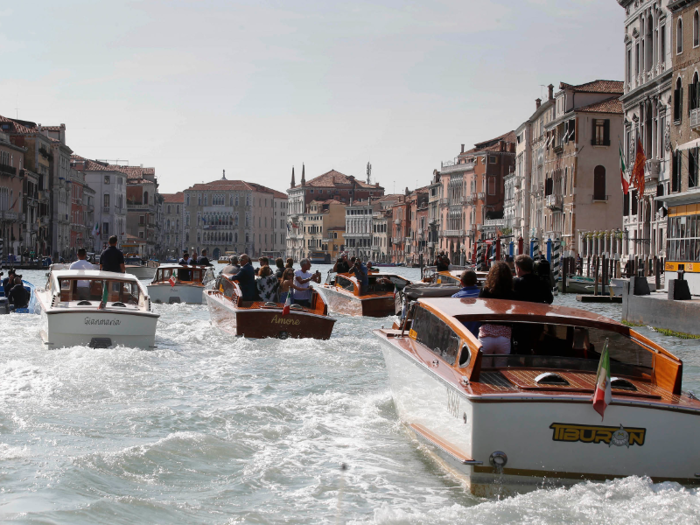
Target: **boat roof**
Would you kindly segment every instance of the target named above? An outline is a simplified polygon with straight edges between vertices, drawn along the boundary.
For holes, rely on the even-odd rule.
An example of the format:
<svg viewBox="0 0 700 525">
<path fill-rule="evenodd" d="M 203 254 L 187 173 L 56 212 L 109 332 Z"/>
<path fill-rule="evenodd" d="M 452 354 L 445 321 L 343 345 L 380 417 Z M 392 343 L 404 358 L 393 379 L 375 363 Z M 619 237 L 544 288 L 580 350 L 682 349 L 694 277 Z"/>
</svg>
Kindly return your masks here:
<svg viewBox="0 0 700 525">
<path fill-rule="evenodd" d="M 74 270 L 64 270 L 52 271 L 51 275 L 57 279 L 64 278 L 96 279 L 110 280 L 133 281 L 139 282 L 139 279 L 135 276 L 130 274 L 95 270 L 80 270 L 76 269 Z"/>
<path fill-rule="evenodd" d="M 419 303 L 426 305 L 439 314 L 449 317 L 457 317 L 461 320 L 482 320 L 516 322 L 543 323 L 581 325 L 606 325 L 609 329 L 625 333 L 629 332 L 629 328 L 610 318 L 584 310 L 569 307 L 530 302 L 496 299 L 474 298 L 420 298 Z"/>
<path fill-rule="evenodd" d="M 199 269 L 203 269 L 210 268 L 212 267 L 201 265 L 183 265 L 176 263 L 165 263 L 158 266 L 157 269 L 186 269 L 190 268 Z"/>
</svg>

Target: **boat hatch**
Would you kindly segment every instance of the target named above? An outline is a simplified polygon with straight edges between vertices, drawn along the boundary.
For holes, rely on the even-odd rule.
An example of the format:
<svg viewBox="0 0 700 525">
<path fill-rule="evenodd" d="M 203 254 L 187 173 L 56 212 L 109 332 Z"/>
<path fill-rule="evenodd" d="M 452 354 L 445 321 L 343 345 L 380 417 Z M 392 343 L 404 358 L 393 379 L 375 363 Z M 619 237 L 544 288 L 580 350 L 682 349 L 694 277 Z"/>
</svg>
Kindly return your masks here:
<svg viewBox="0 0 700 525">
<path fill-rule="evenodd" d="M 558 374 L 550 372 L 546 372 L 539 375 L 535 378 L 535 382 L 539 385 L 546 385 L 569 386 L 570 384 L 568 381 Z"/>
<path fill-rule="evenodd" d="M 92 338 L 88 346 L 91 348 L 108 348 L 112 346 L 111 338 L 94 337 L 96 338 Z"/>
<path fill-rule="evenodd" d="M 620 389 L 620 390 L 637 391 L 637 389 L 634 384 L 627 380 L 622 378 L 616 377 L 611 377 L 611 388 Z"/>
</svg>

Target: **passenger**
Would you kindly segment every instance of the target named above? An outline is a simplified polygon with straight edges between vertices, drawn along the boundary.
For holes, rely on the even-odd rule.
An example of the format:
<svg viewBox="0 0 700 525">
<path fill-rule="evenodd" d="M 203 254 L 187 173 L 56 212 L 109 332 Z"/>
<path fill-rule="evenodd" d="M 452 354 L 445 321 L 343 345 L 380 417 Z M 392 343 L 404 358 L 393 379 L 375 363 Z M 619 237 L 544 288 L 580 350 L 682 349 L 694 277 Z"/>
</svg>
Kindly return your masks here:
<svg viewBox="0 0 700 525">
<path fill-rule="evenodd" d="M 178 264 L 185 265 L 189 264 L 188 263 L 189 256 L 187 251 L 185 249 L 183 252 L 183 256 L 179 259 Z"/>
<path fill-rule="evenodd" d="M 507 264 L 501 261 L 497 261 L 492 266 L 487 276 L 484 286 L 479 295 L 480 298 L 513 299 L 513 280 L 511 271 Z M 503 325 L 486 323 L 481 325 L 478 338 L 482 345 L 482 351 L 486 354 L 511 354 L 511 327 Z"/>
<path fill-rule="evenodd" d="M 234 255 L 229 258 L 229 264 L 222 269 L 221 273 L 230 275 L 238 273 L 240 270 L 239 260 L 238 256 Z"/>
<path fill-rule="evenodd" d="M 269 266 L 260 267 L 259 276 L 256 281 L 257 289 L 261 300 L 265 302 L 276 302 L 277 296 L 277 290 L 279 286 L 279 281 L 275 276 Z"/>
<path fill-rule="evenodd" d="M 372 261 L 368 261 L 366 265 L 366 266 L 368 273 L 374 272 L 377 271 L 374 267 L 373 269 L 373 263 Z"/>
<path fill-rule="evenodd" d="M 181 281 L 191 281 L 191 274 L 190 270 L 186 269 L 178 269 L 178 279 Z M 183 257 L 179 260 L 179 264 L 187 266 L 189 258 L 187 251 L 183 251 Z"/>
<path fill-rule="evenodd" d="M 333 268 L 333 272 L 338 273 L 348 273 L 350 268 L 347 259 L 347 253 L 343 252 L 337 260 Z"/>
<path fill-rule="evenodd" d="M 8 272 L 8 277 L 4 279 L 2 283 L 3 285 L 3 290 L 5 297 L 8 297 L 10 291 L 14 285 L 14 277 L 16 274 L 16 270 L 12 267 Z"/>
<path fill-rule="evenodd" d="M 353 266 L 350 269 L 349 273 L 354 274 L 360 284 L 360 294 L 363 295 L 367 294 L 368 290 L 368 274 L 367 269 L 363 263 L 360 258 L 355 259 Z"/>
<path fill-rule="evenodd" d="M 109 247 L 103 251 L 100 257 L 100 271 L 108 271 L 118 273 L 125 273 L 125 263 L 123 254 L 121 250 L 116 247 L 118 239 L 116 235 L 112 235 L 109 239 Z"/>
<path fill-rule="evenodd" d="M 445 256 L 441 254 L 442 255 L 439 255 L 436 261 L 436 268 L 438 272 L 449 271 L 449 259 Z"/>
<path fill-rule="evenodd" d="M 275 261 L 276 267 L 275 272 L 275 276 L 277 279 L 281 279 L 284 273 L 284 261 L 283 259 L 278 257 Z"/>
<path fill-rule="evenodd" d="M 309 271 L 311 264 L 309 260 L 305 258 L 300 261 L 301 269 L 295 272 L 295 285 L 303 289 L 301 291 L 297 291 L 294 295 L 294 303 L 309 308 L 311 307 L 311 302 L 312 292 L 309 283 L 312 281 L 319 283 L 321 275 L 318 271 L 313 274 Z"/>
<path fill-rule="evenodd" d="M 258 299 L 257 289 L 254 270 L 249 257 L 246 253 L 240 256 L 241 269 L 235 275 L 226 276 L 229 280 L 238 282 L 241 290 L 242 298 L 245 301 L 254 301 Z"/>
<path fill-rule="evenodd" d="M 23 284 L 21 275 L 16 275 L 14 278 L 14 284 L 9 293 L 8 299 L 11 305 L 13 305 L 15 310 L 23 308 L 27 308 L 30 298 L 30 293 L 25 288 Z"/>
<path fill-rule="evenodd" d="M 540 280 L 543 299 L 547 304 L 551 304 L 553 301 L 553 296 L 552 291 L 556 285 L 551 269 L 550 263 L 545 259 L 543 259 L 534 265 L 535 270 L 534 273 Z"/>
<path fill-rule="evenodd" d="M 513 281 L 514 299 L 522 301 L 551 304 L 553 301 L 553 296 L 550 288 L 542 283 L 538 276 L 533 273 L 534 266 L 532 258 L 524 254 L 522 254 L 516 257 L 515 262 L 517 278 Z"/>
<path fill-rule="evenodd" d="M 304 291 L 304 288 L 299 287 L 294 284 L 295 274 L 294 270 L 291 268 L 286 268 L 283 274 L 279 289 L 279 302 L 286 304 L 287 296 L 290 292 L 294 295 L 290 290 Z"/>
<path fill-rule="evenodd" d="M 479 297 L 480 289 L 476 286 L 477 280 L 477 274 L 472 270 L 466 270 L 461 274 L 460 281 L 462 289 L 453 295 L 454 298 L 458 298 Z"/>
<path fill-rule="evenodd" d="M 187 262 L 188 265 L 197 265 L 198 258 L 197 253 L 197 252 L 194 247 L 193 247 L 191 251 L 191 255 Z"/>
<path fill-rule="evenodd" d="M 294 262 L 293 257 L 292 259 L 291 257 L 286 259 L 286 268 L 293 268 Z"/>
<path fill-rule="evenodd" d="M 265 266 L 268 266 L 269 268 L 269 258 L 265 256 L 261 256 L 258 260 L 260 269 Z"/>
<path fill-rule="evenodd" d="M 207 256 L 207 250 L 202 248 L 200 257 L 197 260 L 197 265 L 210 267 L 214 265 L 209 261 L 209 260 Z"/>
<path fill-rule="evenodd" d="M 85 248 L 79 248 L 77 253 L 78 259 L 70 265 L 69 269 L 74 270 L 86 270 L 93 269 L 93 265 L 87 261 L 87 254 Z M 78 300 L 82 301 L 90 299 L 90 281 L 86 280 L 77 280 L 77 292 Z"/>
</svg>

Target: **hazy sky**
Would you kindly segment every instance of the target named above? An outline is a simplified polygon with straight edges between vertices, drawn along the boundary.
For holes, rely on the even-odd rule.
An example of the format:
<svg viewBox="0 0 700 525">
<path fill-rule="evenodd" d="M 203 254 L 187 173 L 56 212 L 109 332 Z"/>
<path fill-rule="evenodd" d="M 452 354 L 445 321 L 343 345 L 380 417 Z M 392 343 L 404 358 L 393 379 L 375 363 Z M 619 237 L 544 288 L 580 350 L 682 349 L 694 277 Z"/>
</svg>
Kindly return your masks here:
<svg viewBox="0 0 700 525">
<path fill-rule="evenodd" d="M 426 184 L 441 161 L 455 157 L 462 143 L 470 145 L 514 129 L 535 110 L 534 98 L 547 96 L 543 85 L 623 78 L 623 10 L 615 0 L 560 0 L 324 1 L 160 0 L 123 1 L 35 0 L 0 8 L 0 114 L 50 125 L 67 124 L 67 144 L 79 155 L 97 159 L 122 160 L 155 167 L 163 192 L 179 191 L 192 184 L 221 178 L 221 173 L 286 191 L 293 164 L 299 178 L 303 161 L 308 179 L 332 169 L 364 178 L 366 162 L 372 161 L 374 178 L 389 191 Z"/>
</svg>

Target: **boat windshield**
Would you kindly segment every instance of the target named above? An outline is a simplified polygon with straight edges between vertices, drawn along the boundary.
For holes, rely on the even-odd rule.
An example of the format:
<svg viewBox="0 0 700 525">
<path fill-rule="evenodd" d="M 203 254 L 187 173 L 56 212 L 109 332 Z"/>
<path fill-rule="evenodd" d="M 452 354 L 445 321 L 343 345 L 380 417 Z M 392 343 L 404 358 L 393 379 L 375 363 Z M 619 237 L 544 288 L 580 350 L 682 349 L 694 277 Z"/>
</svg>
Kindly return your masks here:
<svg viewBox="0 0 700 525">
<path fill-rule="evenodd" d="M 402 290 L 410 283 L 407 280 L 395 275 L 375 275 L 369 274 L 368 279 L 368 293 L 374 293 L 393 292 L 397 290 Z"/>
<path fill-rule="evenodd" d="M 206 269 L 193 267 L 184 267 L 180 268 L 159 268 L 153 280 L 154 283 L 159 282 L 167 282 L 174 276 L 175 281 L 180 281 L 202 283 L 205 279 L 205 277 L 210 278 L 207 274 Z"/>
<path fill-rule="evenodd" d="M 625 335 L 614 331 L 601 328 L 554 324 L 498 323 L 511 326 L 512 331 L 510 356 L 483 354 L 482 369 L 507 367 L 568 370 L 596 371 L 605 340 L 609 340 L 609 352 L 612 374 L 636 377 L 650 376 L 653 366 L 653 356 L 651 352 Z"/>
<path fill-rule="evenodd" d="M 59 286 L 61 298 L 61 302 L 83 301 L 96 304 L 100 303 L 103 299 L 104 286 L 107 285 L 107 302 L 120 304 L 138 306 L 140 297 L 140 289 L 137 283 L 113 280 L 64 278 L 59 280 Z"/>
</svg>

